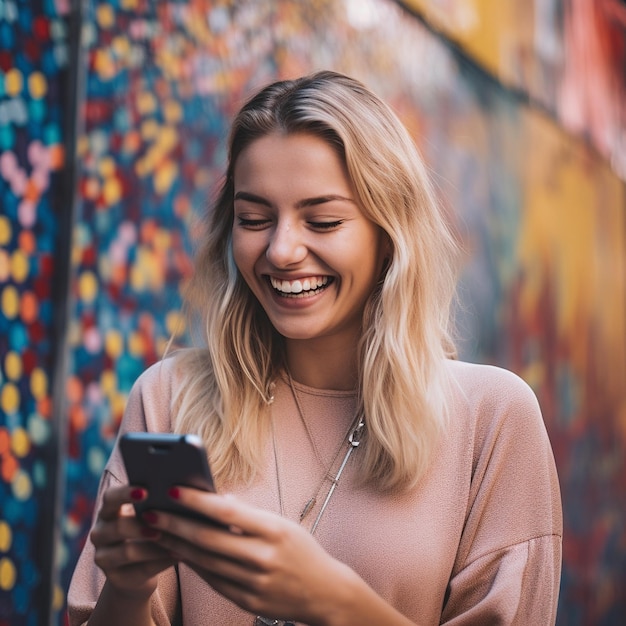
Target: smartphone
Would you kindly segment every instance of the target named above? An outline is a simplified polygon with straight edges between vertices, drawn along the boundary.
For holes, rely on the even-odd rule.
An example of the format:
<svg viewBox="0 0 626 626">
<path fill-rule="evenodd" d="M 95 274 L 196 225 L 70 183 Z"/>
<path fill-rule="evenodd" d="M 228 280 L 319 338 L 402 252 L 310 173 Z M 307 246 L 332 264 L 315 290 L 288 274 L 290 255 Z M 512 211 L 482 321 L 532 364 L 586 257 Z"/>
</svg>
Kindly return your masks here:
<svg viewBox="0 0 626 626">
<path fill-rule="evenodd" d="M 130 432 L 122 435 L 120 439 L 120 448 L 130 484 L 147 488 L 148 498 L 133 505 L 138 516 L 146 510 L 158 510 L 170 512 L 190 518 L 210 521 L 207 517 L 185 507 L 171 498 L 167 493 L 172 486 L 186 486 L 214 493 L 215 488 L 206 453 L 201 440 L 197 435 L 161 433 Z"/>
</svg>

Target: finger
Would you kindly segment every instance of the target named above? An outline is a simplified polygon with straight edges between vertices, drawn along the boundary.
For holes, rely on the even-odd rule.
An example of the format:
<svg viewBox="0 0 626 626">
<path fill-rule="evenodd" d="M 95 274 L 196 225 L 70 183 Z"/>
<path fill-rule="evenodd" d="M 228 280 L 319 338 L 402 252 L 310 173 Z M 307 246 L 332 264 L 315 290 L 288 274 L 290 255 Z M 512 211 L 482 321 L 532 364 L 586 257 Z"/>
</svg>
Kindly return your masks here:
<svg viewBox="0 0 626 626">
<path fill-rule="evenodd" d="M 99 518 L 106 520 L 111 520 L 118 517 L 123 506 L 133 502 L 138 502 L 144 500 L 147 496 L 147 492 L 144 488 L 126 485 L 121 487 L 112 487 L 106 490 L 103 496 L 102 505 L 98 514 Z"/>
<path fill-rule="evenodd" d="M 160 533 L 157 529 L 146 527 L 140 520 L 135 517 L 122 516 L 109 521 L 105 521 L 99 520 L 90 533 L 90 538 L 94 546 L 98 547 L 110 544 L 118 543 L 125 540 L 152 539 L 159 539 Z"/>
<path fill-rule="evenodd" d="M 256 536 L 271 536 L 277 525 L 277 520 L 284 520 L 274 513 L 251 506 L 229 494 L 221 495 L 201 491 L 196 489 L 184 487 L 175 487 L 170 490 L 170 497 L 186 507 L 190 508 L 227 527 L 231 527 L 245 534 Z"/>
<path fill-rule="evenodd" d="M 255 546 L 251 545 L 255 538 L 238 533 L 234 533 L 224 527 L 215 524 L 211 522 L 203 522 L 160 511 L 148 511 L 143 514 L 142 519 L 150 528 L 160 532 L 159 543 L 179 555 L 185 554 L 185 558 L 197 561 L 205 552 L 212 552 L 225 558 L 249 562 L 246 557 L 255 550 Z"/>
<path fill-rule="evenodd" d="M 104 546 L 95 551 L 94 558 L 95 563 L 105 572 L 126 567 L 137 565 L 141 566 L 153 563 L 152 567 L 162 567 L 163 563 L 172 564 L 175 562 L 167 550 L 151 541 L 138 541 L 134 542 L 125 542 Z"/>
</svg>

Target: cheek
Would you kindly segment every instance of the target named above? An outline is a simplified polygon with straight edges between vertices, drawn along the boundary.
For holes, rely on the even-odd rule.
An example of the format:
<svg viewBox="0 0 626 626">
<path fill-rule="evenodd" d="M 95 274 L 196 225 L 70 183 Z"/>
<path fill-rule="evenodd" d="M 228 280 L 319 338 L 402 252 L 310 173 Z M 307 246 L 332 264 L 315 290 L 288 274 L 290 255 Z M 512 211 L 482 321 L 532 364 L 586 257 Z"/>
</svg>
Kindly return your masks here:
<svg viewBox="0 0 626 626">
<path fill-rule="evenodd" d="M 249 267 L 251 262 L 251 256 L 250 246 L 245 245 L 241 238 L 234 235 L 232 239 L 232 253 L 233 259 L 240 272 L 244 273 L 250 269 Z"/>
</svg>

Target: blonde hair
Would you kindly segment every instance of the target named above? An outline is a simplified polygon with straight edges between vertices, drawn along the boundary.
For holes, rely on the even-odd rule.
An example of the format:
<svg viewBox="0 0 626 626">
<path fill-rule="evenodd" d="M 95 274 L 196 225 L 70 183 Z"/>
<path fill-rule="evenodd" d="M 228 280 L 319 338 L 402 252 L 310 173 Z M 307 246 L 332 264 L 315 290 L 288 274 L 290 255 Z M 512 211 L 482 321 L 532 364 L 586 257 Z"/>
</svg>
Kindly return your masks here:
<svg viewBox="0 0 626 626">
<path fill-rule="evenodd" d="M 391 109 L 360 82 L 335 72 L 323 71 L 303 78 L 272 83 L 251 98 L 234 118 L 229 140 L 229 159 L 225 178 L 207 221 L 207 230 L 197 254 L 195 272 L 184 295 L 189 316 L 200 320 L 206 348 L 181 352 L 178 358 L 184 381 L 175 399 L 175 431 L 200 433 L 208 447 L 216 474 L 223 482 L 249 480 L 259 466 L 262 447 L 258 443 L 266 435 L 272 384 L 284 366 L 283 342 L 237 270 L 232 256 L 231 231 L 233 220 L 234 166 L 241 151 L 256 139 L 271 133 L 310 133 L 328 142 L 343 160 L 363 213 L 386 232 L 393 250 L 386 271 L 367 304 L 363 318 L 363 333 L 359 348 L 359 408 L 366 420 L 366 436 L 357 456 L 364 481 L 385 490 L 415 485 L 426 469 L 436 440 L 447 422 L 445 360 L 455 353 L 449 327 L 450 306 L 454 291 L 453 253 L 456 248 L 435 197 L 423 162 L 409 134 Z"/>
</svg>

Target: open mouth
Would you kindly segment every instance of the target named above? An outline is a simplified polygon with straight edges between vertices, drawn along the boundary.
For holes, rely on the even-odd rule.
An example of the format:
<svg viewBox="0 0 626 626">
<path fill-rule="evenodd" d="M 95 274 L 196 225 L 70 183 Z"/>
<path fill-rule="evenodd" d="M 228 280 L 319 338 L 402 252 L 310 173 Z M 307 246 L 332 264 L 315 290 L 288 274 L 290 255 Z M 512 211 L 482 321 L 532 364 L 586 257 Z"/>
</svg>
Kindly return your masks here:
<svg viewBox="0 0 626 626">
<path fill-rule="evenodd" d="M 313 276 L 302 279 L 288 281 L 274 278 L 270 276 L 269 281 L 275 292 L 282 297 L 291 298 L 303 298 L 312 296 L 318 294 L 330 285 L 335 279 L 329 276 Z"/>
</svg>

